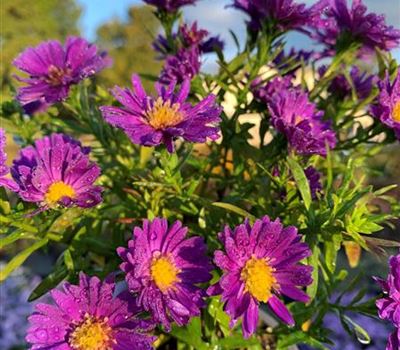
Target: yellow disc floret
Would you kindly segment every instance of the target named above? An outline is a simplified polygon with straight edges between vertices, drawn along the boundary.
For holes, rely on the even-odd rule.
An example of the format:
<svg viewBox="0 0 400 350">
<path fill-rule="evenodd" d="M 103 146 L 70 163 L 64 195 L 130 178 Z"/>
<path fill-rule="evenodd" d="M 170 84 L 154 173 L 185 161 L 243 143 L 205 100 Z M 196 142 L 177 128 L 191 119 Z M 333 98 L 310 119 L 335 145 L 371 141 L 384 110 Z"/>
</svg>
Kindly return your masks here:
<svg viewBox="0 0 400 350">
<path fill-rule="evenodd" d="M 400 99 L 395 105 L 392 112 L 392 117 L 394 121 L 400 123 Z"/>
<path fill-rule="evenodd" d="M 151 275 L 152 279 L 156 285 L 164 294 L 168 289 L 173 288 L 175 283 L 180 281 L 177 275 L 180 271 L 176 267 L 169 257 L 165 256 L 159 256 L 161 257 L 156 257 L 152 259 L 151 266 L 150 271 L 151 269 Z"/>
<path fill-rule="evenodd" d="M 69 337 L 68 342 L 72 349 L 81 350 L 111 350 L 113 345 L 115 342 L 113 338 L 112 332 L 112 328 L 108 324 L 108 319 L 106 318 L 102 320 L 94 318 L 87 314 L 86 313 L 84 322 L 78 325 L 72 332 Z"/>
<path fill-rule="evenodd" d="M 276 286 L 276 280 L 273 274 L 274 270 L 268 263 L 266 259 L 260 259 L 253 257 L 247 261 L 241 272 L 241 278 L 245 283 L 245 291 L 249 292 L 256 299 L 261 302 L 267 302 L 272 295 L 272 289 L 275 284 Z"/>
<path fill-rule="evenodd" d="M 75 190 L 71 186 L 67 184 L 62 181 L 58 181 L 49 186 L 49 187 L 46 194 L 45 195 L 45 199 L 46 203 L 50 205 L 54 205 L 63 198 L 66 197 L 70 198 L 74 198 L 75 194 Z"/>
<path fill-rule="evenodd" d="M 160 96 L 154 104 L 152 108 L 146 115 L 148 122 L 154 129 L 158 130 L 163 129 L 174 126 L 181 122 L 184 118 L 183 114 L 179 110 L 180 104 L 176 103 L 171 105 L 171 101 L 164 102 Z"/>
</svg>

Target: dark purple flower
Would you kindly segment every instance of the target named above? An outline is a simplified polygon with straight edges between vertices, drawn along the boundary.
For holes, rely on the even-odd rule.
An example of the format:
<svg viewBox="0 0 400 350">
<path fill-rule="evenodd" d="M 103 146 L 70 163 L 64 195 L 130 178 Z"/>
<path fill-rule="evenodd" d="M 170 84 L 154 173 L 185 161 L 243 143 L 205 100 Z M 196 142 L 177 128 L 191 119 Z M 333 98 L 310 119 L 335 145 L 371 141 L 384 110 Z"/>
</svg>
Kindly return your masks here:
<svg viewBox="0 0 400 350">
<path fill-rule="evenodd" d="M 201 308 L 205 305 L 203 298 L 205 294 L 204 290 L 198 287 L 198 283 L 207 283 L 211 278 L 212 266 L 206 254 L 206 247 L 203 238 L 195 236 L 186 239 L 187 230 L 179 220 L 169 227 L 166 219 L 156 218 L 152 221 L 145 220 L 142 227 L 135 227 L 133 233 L 133 240 L 128 241 L 128 248 L 122 247 L 118 248 L 117 252 L 124 262 L 119 266 L 126 274 L 126 281 L 131 292 L 138 293 L 137 303 L 151 313 L 155 321 L 161 323 L 169 332 L 170 328 L 170 322 L 174 321 L 180 326 L 188 323 L 191 317 L 198 316 Z"/>
<path fill-rule="evenodd" d="M 44 42 L 33 48 L 28 48 L 19 55 L 13 62 L 16 67 L 29 75 L 29 78 L 23 78 L 17 77 L 18 80 L 27 84 L 27 86 L 20 88 L 18 92 L 17 98 L 24 108 L 26 112 L 30 114 L 39 111 L 43 111 L 50 105 L 66 99 L 69 93 L 69 89 L 71 85 L 79 83 L 80 81 L 93 75 L 97 72 L 110 65 L 111 61 L 103 51 L 99 53 L 97 47 L 87 42 L 85 39 L 77 37 L 68 37 L 64 47 L 59 41 L 50 41 Z"/>
<path fill-rule="evenodd" d="M 299 4 L 292 0 L 234 0 L 233 5 L 232 6 L 246 13 L 250 18 L 248 25 L 251 30 L 256 31 L 260 30 L 264 23 L 268 21 L 273 21 L 279 30 L 284 31 L 294 29 L 300 29 L 306 24 L 309 17 L 309 10 L 307 10 L 305 4 Z"/>
<path fill-rule="evenodd" d="M 198 26 L 197 22 L 195 22 L 190 26 L 186 23 L 180 26 L 179 31 L 180 36 L 181 34 L 182 40 L 183 42 L 186 47 L 197 46 L 199 45 L 208 37 L 209 33 L 207 30 L 198 28 Z"/>
<path fill-rule="evenodd" d="M 380 91 L 376 104 L 372 106 L 371 110 L 373 115 L 377 118 L 379 118 L 381 122 L 390 128 L 393 129 L 398 139 L 400 140 L 400 70 L 394 80 L 392 84 L 390 80 L 389 74 L 386 74 L 386 77 L 382 80 L 378 82 L 378 86 Z"/>
<path fill-rule="evenodd" d="M 322 121 L 323 112 L 317 111 L 315 104 L 309 101 L 307 93 L 299 90 L 290 89 L 292 90 L 283 90 L 279 93 L 274 94 L 268 106 L 271 117 L 271 123 L 276 129 L 287 137 L 290 147 L 299 154 L 305 155 L 318 154 L 324 156 L 326 155 L 326 147 L 333 149 L 336 144 L 336 136 L 328 121 Z"/>
<path fill-rule="evenodd" d="M 222 294 L 222 300 L 225 304 L 224 308 L 231 319 L 230 327 L 233 327 L 239 318 L 243 316 L 242 330 L 246 338 L 256 331 L 259 306 L 260 302 L 267 303 L 273 312 L 287 324 L 294 325 L 295 321 L 285 305 L 277 296 L 284 295 L 296 301 L 307 302 L 310 298 L 300 287 L 306 286 L 312 283 L 311 273 L 312 267 L 300 264 L 299 261 L 311 255 L 311 251 L 306 243 L 302 243 L 296 228 L 292 226 L 284 228 L 279 219 L 271 221 L 267 215 L 261 219 L 255 221 L 254 226 L 250 225 L 248 220 L 231 230 L 228 226 L 218 235 L 225 248 L 225 252 L 218 250 L 214 253 L 214 263 L 223 270 L 223 275 L 218 283 L 207 289 L 210 295 Z"/>
<path fill-rule="evenodd" d="M 172 13 L 173 12 L 175 12 L 181 8 L 182 6 L 196 4 L 194 3 L 198 0 L 142 0 L 146 3 L 154 6 L 161 10 Z"/>
<path fill-rule="evenodd" d="M 128 292 L 123 292 L 114 298 L 115 283 L 109 277 L 103 283 L 96 277 L 90 277 L 81 272 L 79 285 L 63 284 L 63 291 L 54 289 L 50 292 L 55 304 L 48 304 L 40 303 L 36 305 L 34 313 L 29 317 L 30 327 L 27 332 L 26 341 L 32 344 L 31 349 L 86 350 L 95 350 L 112 349 L 116 350 L 147 349 L 153 349 L 154 338 L 145 333 L 153 328 L 152 323 L 146 320 L 140 320 L 136 317 L 142 310 L 136 305 L 135 300 Z"/>
<path fill-rule="evenodd" d="M 166 61 L 160 76 L 159 81 L 164 84 L 167 85 L 175 82 L 179 84 L 186 80 L 190 80 L 196 76 L 200 72 L 201 64 L 201 59 L 199 49 L 194 46 L 188 49 L 184 48 L 179 49 L 176 55 L 169 55 L 166 57 Z"/>
<path fill-rule="evenodd" d="M 11 179 L 6 177 L 9 173 L 10 172 L 9 168 L 6 164 L 7 156 L 5 152 L 6 140 L 6 136 L 4 130 L 5 129 L 0 128 L 0 187 L 4 187 L 14 192 L 16 192 L 19 190 L 19 186 Z"/>
<path fill-rule="evenodd" d="M 104 106 L 100 108 L 107 122 L 124 130 L 133 143 L 148 146 L 155 146 L 165 144 L 169 152 L 174 152 L 174 139 L 180 137 L 189 142 L 206 142 L 207 138 L 215 141 L 219 136 L 219 129 L 218 125 L 220 118 L 221 108 L 216 105 L 214 95 L 210 95 L 194 106 L 186 101 L 190 91 L 190 84 L 189 80 L 184 81 L 179 92 L 174 93 L 175 84 L 173 83 L 167 87 L 156 83 L 157 97 L 148 96 L 142 86 L 140 79 L 137 75 L 132 75 L 133 90 L 115 87 L 113 91 L 114 96 L 124 107 Z"/>
<path fill-rule="evenodd" d="M 348 7 L 347 0 L 321 0 L 311 8 L 311 20 L 314 30 L 313 37 L 325 44 L 330 51 L 334 51 L 339 41 L 345 40 L 350 43 L 354 41 L 359 42 L 362 46 L 362 48 L 370 51 L 377 47 L 383 50 L 388 51 L 398 46 L 400 42 L 400 31 L 395 29 L 391 26 L 386 25 L 385 20 L 385 16 L 367 12 L 367 8 L 362 2 L 362 0 L 353 0 L 351 8 Z"/>
<path fill-rule="evenodd" d="M 90 148 L 82 147 L 79 141 L 74 140 L 67 135 L 59 134 L 53 134 L 35 141 L 34 145 L 23 148 L 19 154 L 19 158 L 14 160 L 11 170 L 12 176 L 19 186 L 19 194 L 22 199 L 29 202 L 36 202 L 42 210 L 60 205 L 67 206 L 76 205 L 82 207 L 91 207 L 101 202 L 101 187 L 93 185 L 100 174 L 100 169 L 97 164 L 90 161 L 89 156 Z"/>
<path fill-rule="evenodd" d="M 387 349 L 392 350 L 397 349 L 400 342 L 400 266 L 400 254 L 395 256 L 390 257 L 389 262 L 390 271 L 386 280 L 375 278 L 382 288 L 384 294 L 383 298 L 377 300 L 376 305 L 378 309 L 378 314 L 381 319 L 390 321 L 396 328 L 396 331 L 389 336 Z"/>
<path fill-rule="evenodd" d="M 317 193 L 320 193 L 322 190 L 322 185 L 320 180 L 321 176 L 321 174 L 312 166 L 308 166 L 304 171 L 305 174 L 308 180 L 311 193 L 313 199 L 317 199 Z"/>
<path fill-rule="evenodd" d="M 371 75 L 366 72 L 362 72 L 357 66 L 353 66 L 350 71 L 351 85 L 350 83 L 344 74 L 339 75 L 332 80 L 328 88 L 328 91 L 339 99 L 343 99 L 352 95 L 352 84 L 356 93 L 356 94 L 359 99 L 364 99 L 370 96 L 373 86 L 377 83 L 377 79 L 376 75 Z M 319 72 L 322 77 L 325 73 L 326 69 L 325 65 L 319 68 Z"/>
<path fill-rule="evenodd" d="M 278 76 L 270 80 L 263 84 L 261 78 L 255 79 L 251 84 L 251 88 L 255 98 L 261 102 L 268 104 L 271 102 L 273 96 L 277 93 L 281 92 L 282 90 L 286 90 L 294 88 L 292 81 L 294 76 L 289 75 L 283 76 L 285 77 Z"/>
<path fill-rule="evenodd" d="M 292 47 L 287 54 L 283 49 L 273 60 L 273 61 L 277 69 L 281 71 L 285 71 L 286 75 L 295 73 L 294 72 L 299 66 L 295 64 L 295 68 L 290 70 L 289 69 L 294 63 L 300 64 L 303 62 L 306 64 L 312 60 L 316 60 L 320 58 L 320 54 L 314 51 L 298 50 Z"/>
</svg>

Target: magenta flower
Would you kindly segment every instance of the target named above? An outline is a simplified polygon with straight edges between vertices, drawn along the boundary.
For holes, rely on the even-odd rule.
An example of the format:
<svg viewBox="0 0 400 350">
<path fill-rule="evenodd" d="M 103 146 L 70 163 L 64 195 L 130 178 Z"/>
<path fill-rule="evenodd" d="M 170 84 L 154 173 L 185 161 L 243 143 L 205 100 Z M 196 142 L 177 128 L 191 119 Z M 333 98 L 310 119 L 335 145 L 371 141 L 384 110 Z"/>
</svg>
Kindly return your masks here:
<svg viewBox="0 0 400 350">
<path fill-rule="evenodd" d="M 267 303 L 271 310 L 284 322 L 292 326 L 295 322 L 292 316 L 284 304 L 278 297 L 284 295 L 296 301 L 306 302 L 310 299 L 307 294 L 298 287 L 306 286 L 312 283 L 311 273 L 312 267 L 300 264 L 299 261 L 311 255 L 311 251 L 306 243 L 301 243 L 301 237 L 294 226 L 284 228 L 279 219 L 271 221 L 267 215 L 260 219 L 256 220 L 252 227 L 247 220 L 232 230 L 227 226 L 218 236 L 225 248 L 225 252 L 218 250 L 214 253 L 214 263 L 223 270 L 223 274 L 219 282 L 208 289 L 208 295 L 214 295 L 221 294 L 225 305 L 224 309 L 231 318 L 231 327 L 233 327 L 239 318 L 243 316 L 242 330 L 246 338 L 255 332 L 257 327 L 259 306 L 261 302 Z"/>
<path fill-rule="evenodd" d="M 260 78 L 255 79 L 251 84 L 251 88 L 255 98 L 259 101 L 264 103 L 267 105 L 270 103 L 274 95 L 284 90 L 293 89 L 294 87 L 292 83 L 293 77 L 292 75 L 287 75 L 282 77 L 278 76 L 270 80 L 263 84 Z"/>
<path fill-rule="evenodd" d="M 378 86 L 380 91 L 376 104 L 372 106 L 371 110 L 373 115 L 377 118 L 379 118 L 381 122 L 390 128 L 394 130 L 396 136 L 400 141 L 400 70 L 394 80 L 392 84 L 390 80 L 389 74 L 386 74 L 386 77 L 382 80 L 378 82 Z"/>
<path fill-rule="evenodd" d="M 377 300 L 376 305 L 378 309 L 378 314 L 381 319 L 390 321 L 396 328 L 396 331 L 389 336 L 387 350 L 397 350 L 400 343 L 400 267 L 400 253 L 399 255 L 390 257 L 389 262 L 390 270 L 386 281 L 376 277 L 375 280 L 379 283 L 383 290 L 384 296 L 383 298 Z"/>
<path fill-rule="evenodd" d="M 89 156 L 90 148 L 82 147 L 80 143 L 66 135 L 60 134 L 52 134 L 36 141 L 34 145 L 23 148 L 19 154 L 19 158 L 14 160 L 11 172 L 14 179 L 20 187 L 19 195 L 25 201 L 38 203 L 41 210 L 55 207 L 59 205 L 67 206 L 76 205 L 82 207 L 91 207 L 101 202 L 101 187 L 93 185 L 100 174 L 100 169 L 97 164 L 90 161 Z"/>
<path fill-rule="evenodd" d="M 304 4 L 299 4 L 292 0 L 234 0 L 233 5 L 232 6 L 246 13 L 250 18 L 248 25 L 251 30 L 256 31 L 260 30 L 266 21 L 273 21 L 279 30 L 284 31 L 294 29 L 301 29 L 306 24 L 309 17 L 309 11 Z"/>
<path fill-rule="evenodd" d="M 332 149 L 336 146 L 336 136 L 334 132 L 330 127 L 330 123 L 322 120 L 323 112 L 317 111 L 315 104 L 309 101 L 307 94 L 300 90 L 290 89 L 292 90 L 283 90 L 279 93 L 274 94 L 269 104 L 268 108 L 271 115 L 271 123 L 278 131 L 284 134 L 287 138 L 291 149 L 295 150 L 299 154 L 305 155 L 318 154 L 324 156 L 326 155 L 326 146 Z"/>
<path fill-rule="evenodd" d="M 373 50 L 377 47 L 383 50 L 388 51 L 398 46 L 400 42 L 400 30 L 395 29 L 391 26 L 386 25 L 385 20 L 385 16 L 367 12 L 367 7 L 363 4 L 362 0 L 353 0 L 351 8 L 348 7 L 347 0 L 321 0 L 311 8 L 314 32 L 312 36 L 320 42 L 325 44 L 330 52 L 334 51 L 339 41 L 344 40 L 351 42 L 355 41 L 360 43 L 363 49 L 369 51 Z"/>
<path fill-rule="evenodd" d="M 26 341 L 32 345 L 30 349 L 79 350 L 95 350 L 112 349 L 116 350 L 147 349 L 153 349 L 152 343 L 156 340 L 146 333 L 153 328 L 153 324 L 146 320 L 141 320 L 136 317 L 142 310 L 138 308 L 132 296 L 125 291 L 114 298 L 115 283 L 109 278 L 102 282 L 96 277 L 90 277 L 81 272 L 79 285 L 63 284 L 63 291 L 53 289 L 50 293 L 56 305 L 40 303 L 36 305 L 34 313 L 29 317 L 30 327 L 27 332 Z"/>
<path fill-rule="evenodd" d="M 177 11 L 182 7 L 186 5 L 190 5 L 195 4 L 196 0 L 142 0 L 146 3 L 154 6 L 161 10 L 172 13 Z"/>
<path fill-rule="evenodd" d="M 174 152 L 174 139 L 180 137 L 189 142 L 206 142 L 207 138 L 215 141 L 219 136 L 219 129 L 218 125 L 222 109 L 215 104 L 215 95 L 210 95 L 194 106 L 186 101 L 190 91 L 190 81 L 184 81 L 179 92 L 174 93 L 175 83 L 165 87 L 156 83 L 157 97 L 148 96 L 142 86 L 140 79 L 137 75 L 132 75 L 133 90 L 115 87 L 112 93 L 117 100 L 124 106 L 122 107 L 104 106 L 100 108 L 106 121 L 112 125 L 123 129 L 133 143 L 148 146 L 155 146 L 165 144 L 169 152 Z"/>
<path fill-rule="evenodd" d="M 0 128 L 0 187 L 4 187 L 16 193 L 19 189 L 18 185 L 11 179 L 6 177 L 9 173 L 9 168 L 6 164 L 7 156 L 4 149 L 6 144 L 6 136 L 4 130 L 5 129 Z"/>
<path fill-rule="evenodd" d="M 133 233 L 133 240 L 128 241 L 128 248 L 121 247 L 116 250 L 124 262 L 119 266 L 126 274 L 126 281 L 131 292 L 138 293 L 138 304 L 151 313 L 155 321 L 161 323 L 168 332 L 170 328 L 170 322 L 174 321 L 180 326 L 187 324 L 191 317 L 200 315 L 200 308 L 204 307 L 203 297 L 205 293 L 203 289 L 199 288 L 197 284 L 208 282 L 211 278 L 212 266 L 206 254 L 206 246 L 202 238 L 195 236 L 186 239 L 187 229 L 179 220 L 169 227 L 166 219 L 157 218 L 152 221 L 145 220 L 142 228 L 135 227 Z"/>
<path fill-rule="evenodd" d="M 13 62 L 16 67 L 30 76 L 26 78 L 17 77 L 18 80 L 27 84 L 27 86 L 20 88 L 17 95 L 17 99 L 28 114 L 45 110 L 50 105 L 66 99 L 69 93 L 70 86 L 78 83 L 82 80 L 91 76 L 111 64 L 111 60 L 106 55 L 104 51 L 99 53 L 96 46 L 88 43 L 85 39 L 77 37 L 68 37 L 64 47 L 59 41 L 50 41 L 44 42 L 33 48 L 28 48 L 19 55 Z"/>
<path fill-rule="evenodd" d="M 159 81 L 165 85 L 169 85 L 173 83 L 181 84 L 184 80 L 189 80 L 189 81 L 199 74 L 201 66 L 201 58 L 199 48 L 195 46 L 188 48 L 183 48 L 179 49 L 177 53 L 172 55 L 167 55 L 165 63 L 163 69 L 160 75 Z"/>
</svg>

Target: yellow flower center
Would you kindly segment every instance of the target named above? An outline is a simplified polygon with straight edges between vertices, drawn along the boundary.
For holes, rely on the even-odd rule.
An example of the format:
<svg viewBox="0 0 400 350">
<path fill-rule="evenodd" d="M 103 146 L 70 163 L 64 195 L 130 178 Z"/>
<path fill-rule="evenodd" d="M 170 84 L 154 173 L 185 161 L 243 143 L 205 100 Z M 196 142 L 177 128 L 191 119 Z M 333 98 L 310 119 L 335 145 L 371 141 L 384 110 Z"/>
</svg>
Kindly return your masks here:
<svg viewBox="0 0 400 350">
<path fill-rule="evenodd" d="M 400 123 L 400 99 L 395 105 L 392 112 L 392 117 L 394 121 Z"/>
<path fill-rule="evenodd" d="M 53 86 L 57 86 L 62 85 L 64 76 L 68 74 L 70 70 L 65 70 L 61 68 L 57 67 L 53 65 L 50 65 L 48 69 L 48 73 L 46 78 L 45 80 L 49 85 Z"/>
<path fill-rule="evenodd" d="M 112 336 L 112 329 L 107 323 L 108 319 L 100 320 L 92 317 L 87 314 L 85 316 L 85 321 L 75 328 L 69 337 L 68 342 L 72 349 L 81 350 L 111 350 L 112 346 L 115 341 Z"/>
<path fill-rule="evenodd" d="M 156 257 L 152 259 L 151 266 L 150 271 L 151 269 L 151 276 L 154 282 L 157 286 L 163 293 L 172 287 L 177 282 L 179 282 L 177 275 L 180 271 L 174 264 L 167 256 L 159 256 L 161 257 Z"/>
<path fill-rule="evenodd" d="M 273 274 L 274 270 L 267 262 L 266 259 L 258 259 L 253 257 L 247 261 L 241 272 L 241 278 L 245 283 L 245 291 L 249 292 L 252 296 L 258 300 L 266 303 L 272 295 L 272 287 L 276 284 L 276 280 Z"/>
<path fill-rule="evenodd" d="M 155 103 L 150 111 L 148 111 L 146 116 L 149 124 L 155 129 L 158 130 L 163 129 L 174 126 L 181 122 L 184 118 L 183 114 L 179 110 L 180 104 L 176 103 L 171 105 L 171 102 L 169 101 L 164 102 L 160 96 Z"/>
<path fill-rule="evenodd" d="M 62 181 L 58 181 L 49 186 L 49 187 L 45 196 L 45 201 L 50 205 L 55 205 L 60 200 L 64 197 L 72 198 L 75 196 L 75 192 L 73 188 L 69 185 L 65 183 Z"/>
</svg>

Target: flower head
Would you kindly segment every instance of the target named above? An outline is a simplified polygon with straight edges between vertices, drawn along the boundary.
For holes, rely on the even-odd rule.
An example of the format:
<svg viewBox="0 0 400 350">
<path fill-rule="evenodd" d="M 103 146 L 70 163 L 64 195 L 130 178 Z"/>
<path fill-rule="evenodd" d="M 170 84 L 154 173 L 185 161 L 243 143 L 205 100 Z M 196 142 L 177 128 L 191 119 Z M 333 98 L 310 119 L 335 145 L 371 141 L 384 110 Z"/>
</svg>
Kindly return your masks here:
<svg viewBox="0 0 400 350">
<path fill-rule="evenodd" d="M 102 282 L 96 277 L 89 277 L 81 272 L 79 285 L 63 284 L 63 290 L 51 290 L 51 295 L 56 305 L 40 303 L 36 305 L 35 312 L 29 317 L 30 327 L 27 332 L 26 341 L 32 344 L 32 349 L 98 350 L 109 349 L 121 350 L 140 349 L 153 349 L 152 343 L 155 339 L 145 333 L 153 328 L 152 323 L 146 320 L 140 320 L 136 317 L 142 310 L 135 304 L 135 299 L 125 291 L 114 298 L 115 283 L 109 278 Z"/>
<path fill-rule="evenodd" d="M 292 81 L 294 76 L 288 75 L 281 77 L 279 76 L 263 84 L 260 78 L 255 79 L 252 83 L 251 86 L 254 97 L 261 102 L 268 104 L 270 103 L 272 99 L 275 94 L 281 92 L 282 90 L 286 90 L 294 88 Z"/>
<path fill-rule="evenodd" d="M 378 82 L 378 87 L 380 91 L 376 104 L 372 106 L 371 110 L 373 115 L 377 118 L 379 118 L 381 122 L 390 128 L 393 129 L 398 139 L 400 140 L 400 70 L 392 84 L 388 73 L 386 77 L 382 80 Z"/>
<path fill-rule="evenodd" d="M 378 48 L 388 51 L 396 47 L 400 44 L 400 31 L 386 24 L 384 15 L 378 15 L 374 13 L 368 13 L 367 8 L 361 0 L 353 0 L 351 8 L 348 7 L 347 0 L 321 0 L 311 8 L 312 25 L 314 29 L 313 37 L 327 46 L 328 50 L 334 51 L 339 41 L 344 40 L 351 42 L 355 41 L 361 44 L 362 48 L 368 51 Z"/>
<path fill-rule="evenodd" d="M 144 90 L 138 76 L 132 75 L 133 90 L 115 87 L 113 91 L 114 96 L 124 107 L 104 106 L 100 108 L 107 122 L 124 130 L 133 143 L 148 146 L 155 146 L 164 143 L 171 153 L 174 149 L 174 139 L 180 137 L 189 142 L 204 142 L 209 138 L 213 141 L 219 137 L 219 128 L 215 125 L 219 124 L 221 109 L 215 103 L 215 95 L 210 95 L 194 106 L 186 101 L 191 88 L 188 80 L 184 81 L 179 92 L 174 94 L 175 84 L 173 83 L 167 87 L 156 83 L 157 97 L 148 96 Z"/>
<path fill-rule="evenodd" d="M 214 263 L 223 270 L 223 275 L 217 284 L 210 287 L 208 291 L 209 295 L 222 294 L 222 300 L 225 304 L 225 309 L 231 320 L 231 327 L 235 324 L 239 318 L 243 316 L 242 330 L 246 338 L 256 331 L 258 316 L 258 309 L 261 302 L 267 303 L 273 312 L 287 324 L 294 325 L 294 319 L 284 304 L 277 296 L 284 295 L 296 301 L 307 302 L 309 298 L 306 293 L 299 288 L 311 284 L 312 280 L 311 275 L 312 267 L 300 264 L 299 261 L 309 256 L 311 252 L 307 244 L 301 242 L 301 236 L 297 234 L 297 229 L 292 226 L 284 228 L 279 220 L 271 221 L 267 215 L 260 220 L 256 220 L 252 227 L 247 220 L 232 230 L 227 226 L 218 236 L 226 251 L 216 251 L 214 255 Z"/>
<path fill-rule="evenodd" d="M 256 31 L 260 30 L 264 23 L 268 20 L 274 22 L 279 30 L 284 31 L 294 29 L 300 29 L 306 24 L 309 17 L 309 12 L 306 8 L 305 4 L 299 4 L 292 0 L 234 0 L 233 5 L 232 6 L 246 13 L 250 18 L 248 25 L 251 30 Z"/>
<path fill-rule="evenodd" d="M 167 85 L 174 83 L 174 82 L 179 84 L 186 80 L 190 80 L 194 78 L 200 71 L 201 65 L 201 60 L 199 48 L 195 46 L 188 48 L 183 48 L 179 49 L 177 53 L 172 55 L 168 55 L 166 58 L 165 64 L 161 73 L 159 81 L 164 84 Z"/>
<path fill-rule="evenodd" d="M 34 145 L 23 148 L 19 154 L 19 158 L 14 160 L 11 172 L 14 179 L 20 187 L 19 195 L 25 201 L 38 203 L 41 209 L 45 209 L 54 207 L 58 205 L 68 206 L 75 205 L 82 207 L 91 207 L 101 202 L 101 187 L 93 185 L 100 173 L 100 169 L 95 163 L 91 162 L 88 155 L 91 149 L 85 147 L 81 147 L 80 143 L 66 135 L 60 134 L 52 134 L 36 141 Z"/>
<path fill-rule="evenodd" d="M 121 268 L 126 274 L 126 281 L 131 292 L 138 293 L 138 302 L 146 311 L 150 311 L 155 321 L 160 322 L 166 329 L 170 331 L 170 322 L 174 321 L 180 326 L 187 324 L 190 318 L 200 314 L 200 308 L 204 306 L 203 297 L 205 293 L 197 284 L 208 282 L 211 278 L 210 272 L 212 268 L 209 259 L 206 255 L 206 246 L 202 238 L 196 236 L 185 239 L 187 233 L 187 229 L 179 220 L 169 227 L 166 219 L 156 218 L 152 222 L 145 220 L 142 227 L 135 227 L 133 233 L 133 240 L 128 241 L 128 248 L 120 247 L 117 251 L 123 261 Z"/>
<path fill-rule="evenodd" d="M 4 130 L 5 129 L 0 128 L 0 187 L 4 187 L 14 192 L 17 192 L 19 188 L 18 186 L 13 180 L 6 177 L 9 173 L 9 168 L 6 164 L 7 156 L 4 149 L 6 144 L 6 136 Z"/>
<path fill-rule="evenodd" d="M 27 85 L 19 89 L 17 99 L 22 105 L 26 112 L 30 114 L 39 111 L 43 111 L 50 105 L 66 99 L 69 93 L 70 85 L 77 84 L 82 80 L 91 76 L 111 64 L 111 61 L 103 51 L 99 53 L 96 46 L 88 43 L 85 39 L 77 37 L 68 37 L 64 47 L 59 41 L 50 41 L 44 42 L 33 48 L 28 48 L 19 55 L 13 62 L 13 65 L 30 76 L 26 78 L 17 77 L 18 80 L 27 84 Z"/>
<path fill-rule="evenodd" d="M 319 154 L 325 157 L 327 144 L 330 148 L 334 148 L 336 144 L 336 137 L 334 132 L 330 127 L 330 123 L 322 120 L 323 113 L 316 110 L 315 104 L 310 102 L 306 93 L 300 90 L 291 89 L 282 91 L 273 95 L 268 107 L 271 115 L 271 123 L 278 131 L 283 133 L 287 137 L 290 147 L 298 153 L 304 155 Z"/>
<path fill-rule="evenodd" d="M 400 342 L 400 254 L 390 257 L 389 262 L 390 271 L 386 281 L 377 277 L 375 279 L 381 286 L 384 294 L 383 298 L 377 300 L 376 305 L 378 309 L 378 314 L 381 319 L 390 321 L 396 328 L 396 331 L 389 336 L 387 350 L 391 350 L 398 349 Z"/>
<path fill-rule="evenodd" d="M 171 13 L 178 11 L 180 8 L 186 5 L 190 5 L 195 4 L 196 0 L 142 0 L 146 3 L 154 6 L 161 10 Z"/>
</svg>

